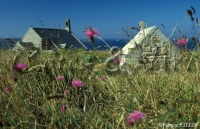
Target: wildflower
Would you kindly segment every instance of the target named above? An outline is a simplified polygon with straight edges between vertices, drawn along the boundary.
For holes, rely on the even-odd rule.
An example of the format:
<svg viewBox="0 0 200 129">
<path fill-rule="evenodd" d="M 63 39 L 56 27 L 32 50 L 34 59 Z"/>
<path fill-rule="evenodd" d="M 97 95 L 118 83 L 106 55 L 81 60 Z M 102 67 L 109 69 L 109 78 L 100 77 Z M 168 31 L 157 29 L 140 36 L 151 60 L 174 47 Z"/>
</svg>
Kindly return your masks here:
<svg viewBox="0 0 200 129">
<path fill-rule="evenodd" d="M 83 86 L 83 82 L 80 80 L 73 80 L 72 82 L 72 86 L 77 87 L 82 87 Z"/>
<path fill-rule="evenodd" d="M 179 39 L 178 40 L 178 44 L 182 46 L 186 44 L 188 41 L 186 38 L 181 38 Z"/>
<path fill-rule="evenodd" d="M 90 26 L 85 33 L 85 34 L 88 38 L 92 38 L 94 35 L 100 33 L 96 30 L 93 30 Z"/>
<path fill-rule="evenodd" d="M 118 58 L 116 59 L 114 59 L 114 63 L 117 65 L 119 65 L 121 60 Z"/>
<path fill-rule="evenodd" d="M 67 95 L 69 92 L 69 90 L 65 90 L 64 93 L 64 95 Z"/>
<path fill-rule="evenodd" d="M 145 116 L 146 116 L 143 112 L 137 111 L 135 111 L 131 113 L 127 118 L 127 123 L 128 125 L 132 125 L 133 123 L 133 119 L 137 124 L 140 120 L 140 119 L 144 117 Z"/>
<path fill-rule="evenodd" d="M 7 93 L 8 93 L 11 88 L 12 90 L 12 86 L 7 86 L 9 87 L 4 88 L 4 92 Z"/>
<path fill-rule="evenodd" d="M 94 35 L 100 33 L 96 30 L 93 30 L 90 26 L 85 33 L 85 35 L 89 38 L 91 42 L 94 42 L 94 36 L 93 38 Z"/>
<path fill-rule="evenodd" d="M 64 80 L 64 77 L 59 75 L 59 77 L 58 75 L 56 79 L 62 81 Z"/>
<path fill-rule="evenodd" d="M 62 113 L 63 112 L 66 110 L 66 105 L 62 105 L 60 109 Z"/>
<path fill-rule="evenodd" d="M 22 63 L 20 63 L 13 66 L 13 68 L 17 70 L 21 71 L 26 68 L 27 68 L 27 65 Z"/>
<path fill-rule="evenodd" d="M 106 77 L 102 76 L 98 79 L 102 80 Z"/>
</svg>

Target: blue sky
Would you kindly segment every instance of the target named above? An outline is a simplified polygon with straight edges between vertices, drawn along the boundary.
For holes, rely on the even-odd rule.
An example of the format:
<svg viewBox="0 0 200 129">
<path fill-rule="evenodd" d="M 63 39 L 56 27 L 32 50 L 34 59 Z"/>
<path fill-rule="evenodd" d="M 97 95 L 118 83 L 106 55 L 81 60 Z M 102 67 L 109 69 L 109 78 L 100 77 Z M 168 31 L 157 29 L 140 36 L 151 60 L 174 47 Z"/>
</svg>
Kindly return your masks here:
<svg viewBox="0 0 200 129">
<path fill-rule="evenodd" d="M 105 39 L 114 38 L 126 38 L 122 31 L 122 27 L 126 29 L 132 26 L 137 27 L 138 23 L 142 20 L 147 23 L 148 27 L 152 26 L 156 26 L 167 35 L 169 35 L 174 27 L 178 23 L 177 29 L 186 30 L 187 22 L 188 18 L 188 26 L 192 25 L 192 23 L 187 15 L 186 10 L 193 6 L 197 13 L 193 16 L 200 17 L 200 8 L 199 10 L 200 0 L 0 0 L 0 38 L 9 37 L 15 37 L 22 38 L 31 25 L 34 27 L 42 27 L 42 26 L 39 20 L 40 18 L 45 28 L 58 28 L 60 22 L 60 28 L 65 28 L 65 21 L 66 17 L 70 18 L 71 22 L 72 31 L 80 40 L 85 38 L 84 32 L 83 34 L 84 27 L 90 26 L 94 28 L 99 30 L 100 34 L 98 35 Z M 161 23 L 165 25 L 166 30 L 162 29 Z M 135 36 L 138 33 L 134 32 Z"/>
</svg>

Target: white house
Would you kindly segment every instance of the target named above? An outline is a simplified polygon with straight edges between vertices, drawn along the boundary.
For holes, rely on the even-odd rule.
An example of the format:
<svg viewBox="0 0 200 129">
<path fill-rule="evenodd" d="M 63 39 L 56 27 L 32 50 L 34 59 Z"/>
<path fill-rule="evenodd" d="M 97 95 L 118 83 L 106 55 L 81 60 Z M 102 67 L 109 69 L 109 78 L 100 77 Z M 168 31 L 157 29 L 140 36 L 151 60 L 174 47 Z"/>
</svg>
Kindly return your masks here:
<svg viewBox="0 0 200 129">
<path fill-rule="evenodd" d="M 67 45 L 64 45 L 65 48 L 73 48 L 71 49 L 82 48 L 87 49 L 85 45 L 79 40 L 77 38 L 71 31 L 70 21 L 67 17 L 66 21 L 66 24 L 65 29 L 56 29 L 44 28 L 40 28 L 30 27 L 21 40 L 22 41 L 17 42 L 13 50 L 17 50 L 27 48 L 36 47 L 40 49 L 41 50 L 51 50 L 60 46 L 61 43 L 63 48 L 63 43 Z"/>
</svg>

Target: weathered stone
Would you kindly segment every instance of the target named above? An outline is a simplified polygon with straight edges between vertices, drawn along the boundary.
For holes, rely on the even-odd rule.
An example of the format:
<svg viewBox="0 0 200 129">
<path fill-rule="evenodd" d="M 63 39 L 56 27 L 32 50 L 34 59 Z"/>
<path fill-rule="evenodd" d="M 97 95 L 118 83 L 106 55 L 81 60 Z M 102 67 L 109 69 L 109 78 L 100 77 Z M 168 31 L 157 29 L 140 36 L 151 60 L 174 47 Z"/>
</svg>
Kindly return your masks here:
<svg viewBox="0 0 200 129">
<path fill-rule="evenodd" d="M 138 50 L 133 48 L 136 48 L 136 43 L 141 46 L 141 59 L 135 60 L 133 61 L 137 62 L 134 64 L 141 64 L 146 66 L 144 67 L 154 70 L 166 70 L 169 66 L 171 61 L 170 60 L 172 56 L 175 52 L 177 57 L 180 53 L 179 49 L 155 26 L 149 28 L 148 28 L 147 28 L 139 32 L 127 45 L 122 48 L 122 54 L 128 55 L 130 56 L 123 57 L 121 58 L 125 58 L 126 62 L 129 62 L 131 58 L 134 59 L 137 54 L 134 53 L 138 51 Z M 123 65 L 123 61 L 119 64 L 122 66 Z M 129 48 L 132 48 L 132 51 L 130 52 Z M 139 66 L 142 67 L 144 66 Z"/>
<path fill-rule="evenodd" d="M 154 56 L 151 56 L 147 57 L 148 61 L 152 62 L 152 61 L 156 59 L 156 57 Z"/>
<path fill-rule="evenodd" d="M 161 47 L 162 44 L 160 43 L 155 43 L 157 47 Z"/>
<path fill-rule="evenodd" d="M 139 24 L 140 28 L 140 31 L 144 30 L 144 28 L 146 25 L 147 24 L 143 21 L 142 20 Z"/>
<path fill-rule="evenodd" d="M 143 52 L 147 52 L 151 51 L 151 47 L 150 46 L 148 47 L 143 47 Z"/>
</svg>

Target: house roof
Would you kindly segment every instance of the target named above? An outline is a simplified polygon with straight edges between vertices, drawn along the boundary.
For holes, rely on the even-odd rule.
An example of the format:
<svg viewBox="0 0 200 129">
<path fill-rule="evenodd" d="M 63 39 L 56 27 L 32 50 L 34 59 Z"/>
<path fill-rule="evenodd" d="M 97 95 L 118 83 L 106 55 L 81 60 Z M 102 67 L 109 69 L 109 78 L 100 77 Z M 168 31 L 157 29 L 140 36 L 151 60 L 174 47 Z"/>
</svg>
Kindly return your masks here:
<svg viewBox="0 0 200 129">
<path fill-rule="evenodd" d="M 73 48 L 78 48 L 82 47 L 86 48 L 84 44 L 79 41 L 74 35 L 73 33 L 66 31 L 68 30 L 60 29 L 56 29 L 40 28 L 33 28 L 38 35 L 43 39 L 47 39 L 46 38 L 50 39 L 57 45 L 66 43 L 66 46 L 69 48 L 72 44 L 73 46 Z"/>
</svg>

